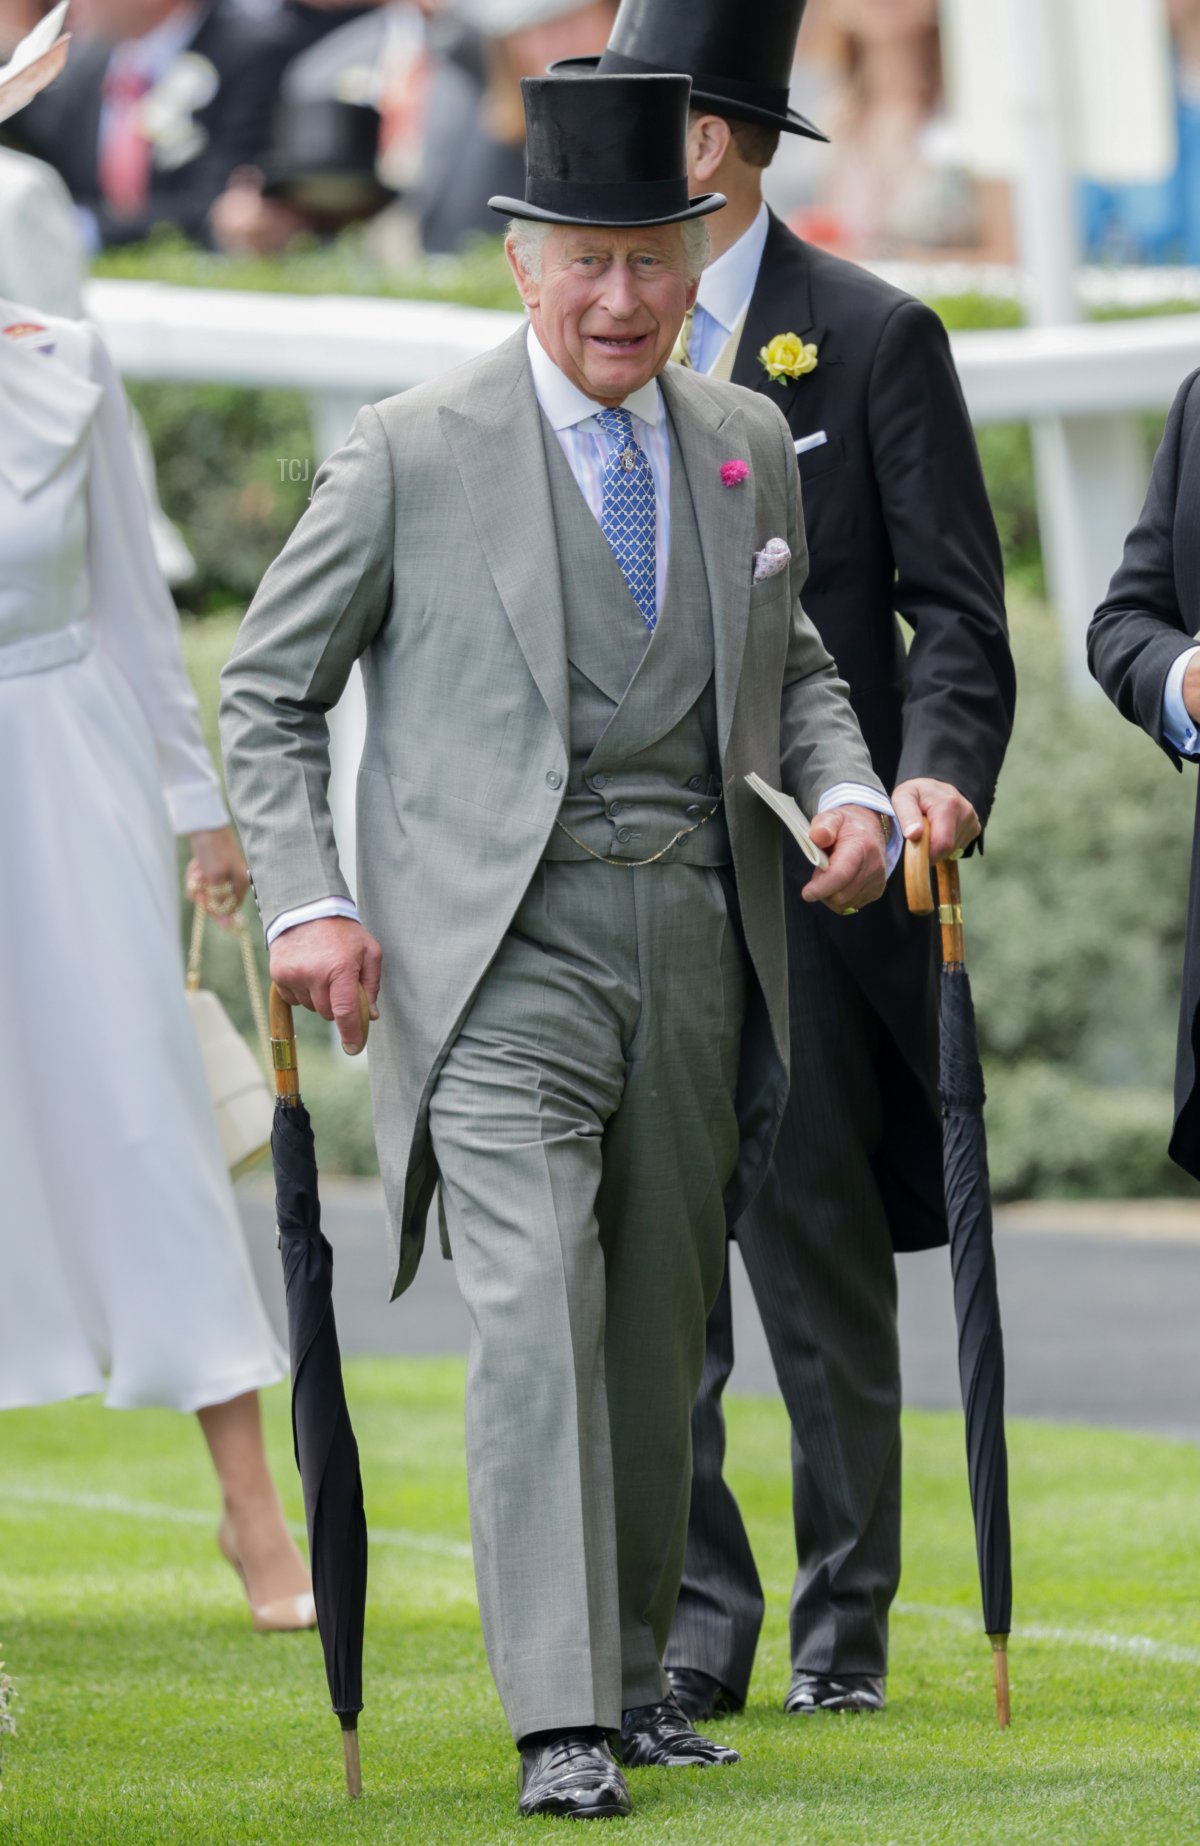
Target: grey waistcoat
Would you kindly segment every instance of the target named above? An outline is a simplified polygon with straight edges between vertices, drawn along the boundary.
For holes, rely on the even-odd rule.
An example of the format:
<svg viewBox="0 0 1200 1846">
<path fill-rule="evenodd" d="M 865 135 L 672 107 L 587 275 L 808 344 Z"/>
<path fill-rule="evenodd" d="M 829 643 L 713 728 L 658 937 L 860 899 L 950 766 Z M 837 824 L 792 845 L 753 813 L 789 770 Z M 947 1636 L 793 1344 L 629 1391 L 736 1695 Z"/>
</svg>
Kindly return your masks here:
<svg viewBox="0 0 1200 1846">
<path fill-rule="evenodd" d="M 570 758 L 567 793 L 544 857 L 584 861 L 591 852 L 617 864 L 641 861 L 661 851 L 681 830 L 690 830 L 662 861 L 712 866 L 730 863 L 731 852 L 720 791 L 711 601 L 692 501 L 678 445 L 672 438 L 670 558 L 662 608 L 652 637 L 628 590 L 616 560 L 571 471 L 552 428 L 541 419 L 561 565 L 570 695 Z"/>
</svg>

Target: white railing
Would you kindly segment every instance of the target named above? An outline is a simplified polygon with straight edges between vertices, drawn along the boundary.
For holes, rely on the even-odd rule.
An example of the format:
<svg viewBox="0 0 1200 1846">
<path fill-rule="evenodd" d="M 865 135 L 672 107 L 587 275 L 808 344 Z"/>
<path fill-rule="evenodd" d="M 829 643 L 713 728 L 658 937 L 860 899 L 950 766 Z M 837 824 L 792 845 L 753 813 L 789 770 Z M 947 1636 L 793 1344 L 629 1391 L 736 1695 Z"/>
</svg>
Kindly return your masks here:
<svg viewBox="0 0 1200 1846">
<path fill-rule="evenodd" d="M 101 325 L 119 367 L 127 377 L 299 388 L 310 394 L 346 396 L 360 403 L 412 386 L 495 345 L 520 324 L 519 314 L 449 304 L 338 296 L 303 296 L 179 288 L 157 283 L 101 280 L 88 285 L 88 308 Z M 1094 416 L 1158 408 L 1168 402 L 1182 377 L 1200 363 L 1200 313 L 1066 327 L 956 333 L 951 338 L 972 417 L 978 423 L 1034 419 L 1049 415 Z"/>
</svg>

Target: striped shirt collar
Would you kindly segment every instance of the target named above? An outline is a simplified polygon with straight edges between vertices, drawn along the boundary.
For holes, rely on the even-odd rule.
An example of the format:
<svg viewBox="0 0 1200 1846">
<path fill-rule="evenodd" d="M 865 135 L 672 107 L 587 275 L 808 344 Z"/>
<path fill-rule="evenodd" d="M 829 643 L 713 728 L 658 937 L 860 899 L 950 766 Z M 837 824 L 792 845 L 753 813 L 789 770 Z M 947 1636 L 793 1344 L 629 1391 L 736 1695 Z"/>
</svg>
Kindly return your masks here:
<svg viewBox="0 0 1200 1846">
<path fill-rule="evenodd" d="M 585 395 L 560 369 L 545 350 L 531 325 L 528 330 L 527 339 L 534 388 L 540 407 L 556 432 L 574 427 L 596 416 L 602 406 Z M 622 407 L 645 424 L 657 426 L 664 410 L 658 379 L 653 379 L 625 399 Z"/>
</svg>

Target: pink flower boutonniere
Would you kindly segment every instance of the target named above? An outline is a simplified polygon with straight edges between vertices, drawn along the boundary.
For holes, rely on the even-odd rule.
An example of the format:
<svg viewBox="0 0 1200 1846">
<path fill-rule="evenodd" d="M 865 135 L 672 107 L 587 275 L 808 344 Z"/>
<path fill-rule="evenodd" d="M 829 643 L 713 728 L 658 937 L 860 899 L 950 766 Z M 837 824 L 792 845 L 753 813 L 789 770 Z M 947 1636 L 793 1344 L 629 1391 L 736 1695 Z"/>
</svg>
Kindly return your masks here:
<svg viewBox="0 0 1200 1846">
<path fill-rule="evenodd" d="M 727 487 L 737 487 L 744 483 L 749 477 L 750 472 L 748 464 L 744 460 L 738 459 L 730 459 L 721 464 L 721 481 Z"/>
</svg>

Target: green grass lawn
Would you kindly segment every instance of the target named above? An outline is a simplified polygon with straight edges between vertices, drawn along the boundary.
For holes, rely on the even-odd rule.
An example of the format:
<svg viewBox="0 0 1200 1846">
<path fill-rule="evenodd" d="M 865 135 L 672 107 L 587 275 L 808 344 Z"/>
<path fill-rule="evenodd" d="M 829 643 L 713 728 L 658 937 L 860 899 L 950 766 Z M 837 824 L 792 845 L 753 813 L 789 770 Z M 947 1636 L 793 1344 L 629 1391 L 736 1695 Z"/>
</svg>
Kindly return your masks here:
<svg viewBox="0 0 1200 1846">
<path fill-rule="evenodd" d="M 513 1812 L 515 1760 L 486 1667 L 474 1604 L 463 1465 L 460 1362 L 367 1361 L 347 1368 L 363 1458 L 372 1547 L 362 1735 L 365 1798 L 347 1803 L 316 1636 L 255 1637 L 233 1576 L 215 1552 L 213 1485 L 194 1421 L 166 1413 L 109 1414 L 90 1402 L 0 1419 L 0 1651 L 18 1687 L 18 1735 L 5 1748 L 0 1840 L 61 1846 L 526 1840 L 563 1823 L 518 1823 Z M 903 1843 L 997 1841 L 1181 1842 L 1200 1838 L 1200 1449 L 1144 1438 L 1020 1423 L 1009 1431 L 1017 1548 L 1012 1731 L 1000 1735 L 992 1717 L 990 1652 L 981 1634 L 958 1419 L 922 1414 L 907 1418 L 905 1577 L 893 1631 L 889 1710 L 880 1719 L 786 1719 L 789 1538 L 786 1423 L 776 1404 L 743 1398 L 729 1406 L 733 1473 L 768 1587 L 767 1623 L 749 1710 L 720 1731 L 745 1757 L 732 1771 L 634 1771 L 632 1836 L 648 1841 Z M 268 1398 L 271 1447 L 293 1514 L 300 1513 L 282 1388 Z"/>
</svg>

